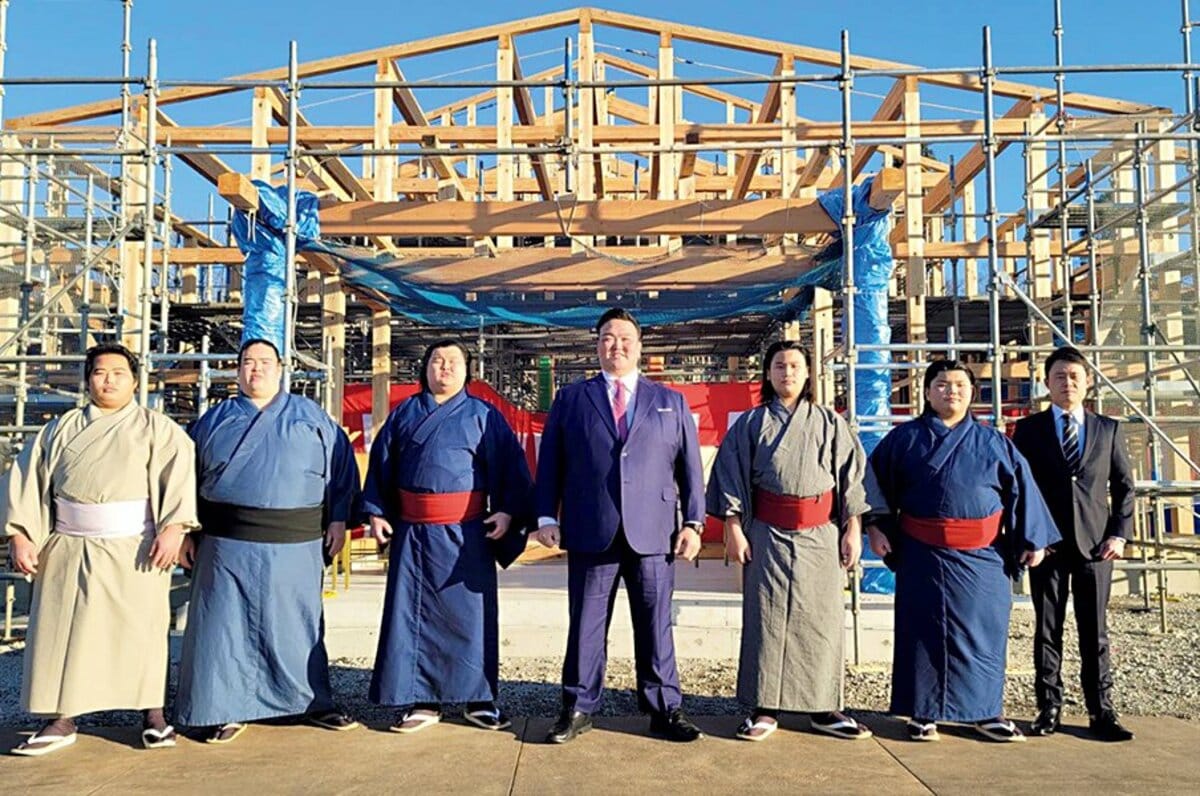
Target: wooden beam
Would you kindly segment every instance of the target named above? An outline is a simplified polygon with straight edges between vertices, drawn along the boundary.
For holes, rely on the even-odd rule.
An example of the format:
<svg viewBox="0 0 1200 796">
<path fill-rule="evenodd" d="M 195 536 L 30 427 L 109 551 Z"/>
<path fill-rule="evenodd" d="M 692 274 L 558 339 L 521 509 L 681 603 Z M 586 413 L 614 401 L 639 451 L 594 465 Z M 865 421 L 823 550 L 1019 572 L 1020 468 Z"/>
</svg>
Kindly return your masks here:
<svg viewBox="0 0 1200 796">
<path fill-rule="evenodd" d="M 250 212 L 257 211 L 259 204 L 257 190 L 248 176 L 238 173 L 228 173 L 219 176 L 217 186 L 218 194 L 229 202 L 235 209 Z"/>
<path fill-rule="evenodd" d="M 514 97 L 517 113 L 517 117 L 521 125 L 534 125 L 538 124 L 538 118 L 529 86 L 522 86 L 515 89 Z M 532 167 L 539 191 L 543 199 L 548 200 L 552 199 L 555 193 L 546 162 L 541 154 L 531 155 Z M 513 51 L 512 68 L 514 81 L 524 81 L 519 57 L 514 44 Z"/>
<path fill-rule="evenodd" d="M 731 198 L 738 201 L 746 196 L 751 180 L 758 167 L 763 152 L 757 150 L 751 150 L 740 158 Z M 756 119 L 758 125 L 769 124 L 774 128 L 773 123 L 780 109 L 780 83 L 771 83 L 768 87 Z M 791 59 L 779 57 L 773 74 L 778 76 L 786 69 L 792 68 Z"/>
<path fill-rule="evenodd" d="M 654 35 L 667 34 L 679 39 L 769 55 L 784 54 L 801 61 L 834 67 L 841 66 L 840 51 L 808 47 L 780 41 L 760 38 L 613 11 L 594 9 L 591 13 L 593 23 L 644 32 Z M 1123 114 L 1154 110 L 1153 106 L 1073 92 L 1064 95 L 1065 106 L 1107 113 Z M 982 92 L 982 84 L 978 77 L 972 74 L 933 74 L 920 76 L 923 83 Z M 1052 94 L 1043 87 L 1002 80 L 993 83 L 996 95 L 1020 99 L 1032 99 Z M 852 55 L 850 64 L 853 69 L 908 70 L 917 68 L 910 64 Z"/>
<path fill-rule="evenodd" d="M 321 59 L 300 64 L 297 75 L 303 79 L 376 64 L 379 60 L 411 57 L 491 41 L 503 34 L 515 35 L 546 30 L 573 24 L 579 20 L 579 9 L 572 9 L 510 22 L 497 24 L 354 53 Z M 121 109 L 121 100 L 115 99 L 88 103 L 61 109 L 32 114 L 9 122 L 7 126 L 18 128 L 46 124 L 62 124 L 117 114 Z M 240 90 L 238 86 L 201 86 L 171 89 L 161 92 L 158 101 L 159 105 L 220 95 Z M 273 82 L 287 80 L 288 68 L 281 67 L 239 75 L 233 79 L 248 82 Z"/>
<path fill-rule="evenodd" d="M 764 199 L 755 201 L 737 200 L 642 200 L 580 201 L 567 205 L 551 202 L 520 202 L 508 201 L 421 203 L 348 203 L 331 206 L 320 213 L 323 233 L 336 236 L 359 235 L 429 236 L 546 235 L 560 234 L 606 236 L 721 234 L 734 233 L 752 235 L 792 232 L 800 234 L 837 231 L 838 225 L 827 216 L 816 200 Z M 886 206 L 896 198 L 882 189 L 875 201 Z"/>
<path fill-rule="evenodd" d="M 419 128 L 428 131 L 418 140 L 424 148 L 440 148 L 443 144 L 442 135 L 448 126 L 432 126 L 410 88 L 393 88 L 393 97 L 397 107 L 409 128 Z M 461 199 L 472 199 L 475 193 L 466 187 L 460 175 L 446 156 L 436 155 L 430 156 L 429 160 L 437 176 L 451 186 L 457 197 Z M 399 68 L 392 60 L 381 60 L 378 65 L 379 70 L 378 79 L 400 81 L 406 79 Z M 393 144 L 398 141 L 396 131 L 399 126 L 393 126 L 388 135 L 388 140 Z"/>
<path fill-rule="evenodd" d="M 909 78 L 899 78 L 893 85 L 875 112 L 872 121 L 892 121 L 898 119 L 903 109 L 903 102 Z M 868 144 L 856 147 L 855 154 L 853 159 L 852 176 L 856 178 L 860 175 L 878 147 Z"/>
</svg>

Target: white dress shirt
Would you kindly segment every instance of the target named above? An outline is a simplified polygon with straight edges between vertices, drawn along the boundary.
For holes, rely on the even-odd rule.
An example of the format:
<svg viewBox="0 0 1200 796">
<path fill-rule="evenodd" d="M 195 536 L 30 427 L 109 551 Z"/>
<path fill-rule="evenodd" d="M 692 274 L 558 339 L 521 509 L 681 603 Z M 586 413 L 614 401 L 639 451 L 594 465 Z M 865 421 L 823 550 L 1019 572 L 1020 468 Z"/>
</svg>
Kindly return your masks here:
<svg viewBox="0 0 1200 796">
<path fill-rule="evenodd" d="M 1070 414 L 1072 424 L 1076 430 L 1081 460 L 1085 445 L 1085 414 L 1082 406 L 1078 406 Z M 1061 448 L 1063 441 L 1063 426 L 1062 417 L 1069 414 L 1055 404 L 1051 406 L 1054 419 L 1055 432 Z"/>
</svg>

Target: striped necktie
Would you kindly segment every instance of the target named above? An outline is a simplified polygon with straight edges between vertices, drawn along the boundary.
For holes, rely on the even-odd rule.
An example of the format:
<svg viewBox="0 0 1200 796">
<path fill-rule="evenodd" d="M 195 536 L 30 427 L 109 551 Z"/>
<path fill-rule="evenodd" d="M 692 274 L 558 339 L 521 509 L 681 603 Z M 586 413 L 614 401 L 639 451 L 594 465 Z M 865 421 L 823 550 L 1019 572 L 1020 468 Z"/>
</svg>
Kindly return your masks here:
<svg viewBox="0 0 1200 796">
<path fill-rule="evenodd" d="M 615 383 L 615 395 L 612 404 L 615 425 L 618 433 L 618 438 L 622 443 L 626 440 L 628 432 L 628 423 L 626 413 L 627 405 L 626 390 L 625 386 L 621 380 L 617 379 Z"/>
<path fill-rule="evenodd" d="M 1063 424 L 1062 443 L 1063 454 L 1070 472 L 1074 473 L 1078 472 L 1081 456 L 1078 434 L 1076 427 L 1070 414 L 1062 414 L 1062 420 Z"/>
</svg>

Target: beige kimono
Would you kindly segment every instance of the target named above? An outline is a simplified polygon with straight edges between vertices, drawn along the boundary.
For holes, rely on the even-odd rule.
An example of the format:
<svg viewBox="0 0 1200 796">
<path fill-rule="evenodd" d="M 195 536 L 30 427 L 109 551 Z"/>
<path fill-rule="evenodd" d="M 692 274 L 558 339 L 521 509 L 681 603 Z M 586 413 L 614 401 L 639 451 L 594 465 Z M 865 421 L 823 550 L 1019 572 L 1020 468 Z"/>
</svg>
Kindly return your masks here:
<svg viewBox="0 0 1200 796">
<path fill-rule="evenodd" d="M 106 416 L 94 405 L 70 411 L 46 426 L 23 450 L 7 476 L 2 518 L 5 535 L 24 534 L 39 547 L 24 665 L 22 708 L 35 715 L 72 716 L 100 710 L 163 707 L 167 677 L 170 573 L 152 568 L 148 558 L 155 533 L 177 523 L 189 529 L 198 527 L 193 445 L 183 430 L 170 419 L 133 403 Z M 55 532 L 55 499 L 77 504 L 105 504 L 139 500 L 148 502 L 147 530 L 144 534 L 111 538 L 78 536 Z"/>
</svg>

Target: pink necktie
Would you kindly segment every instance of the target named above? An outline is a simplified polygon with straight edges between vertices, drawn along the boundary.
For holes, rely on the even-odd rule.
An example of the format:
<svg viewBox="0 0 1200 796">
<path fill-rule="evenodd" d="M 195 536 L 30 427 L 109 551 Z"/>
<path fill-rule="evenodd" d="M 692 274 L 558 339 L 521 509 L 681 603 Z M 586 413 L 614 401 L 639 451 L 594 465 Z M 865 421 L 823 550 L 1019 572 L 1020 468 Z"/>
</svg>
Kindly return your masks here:
<svg viewBox="0 0 1200 796">
<path fill-rule="evenodd" d="M 627 435 L 626 400 L 625 386 L 622 381 L 617 380 L 615 394 L 612 406 L 614 416 L 614 420 L 618 435 L 619 441 L 625 442 Z"/>
</svg>

